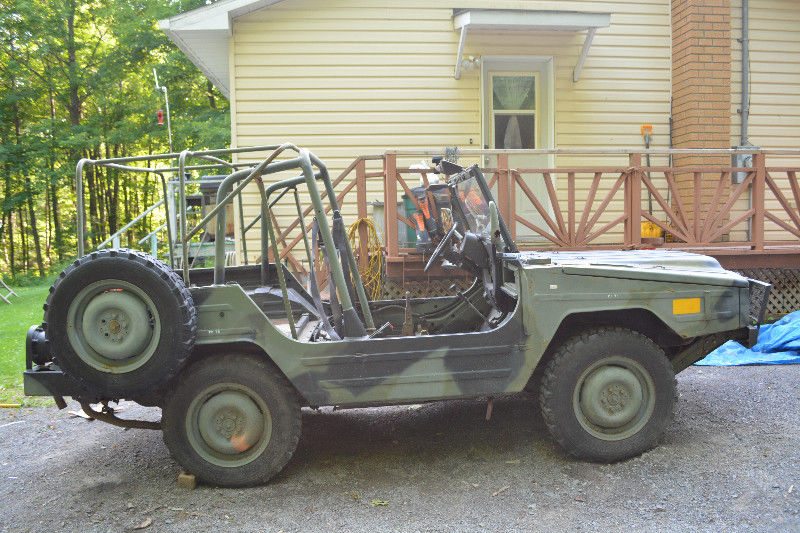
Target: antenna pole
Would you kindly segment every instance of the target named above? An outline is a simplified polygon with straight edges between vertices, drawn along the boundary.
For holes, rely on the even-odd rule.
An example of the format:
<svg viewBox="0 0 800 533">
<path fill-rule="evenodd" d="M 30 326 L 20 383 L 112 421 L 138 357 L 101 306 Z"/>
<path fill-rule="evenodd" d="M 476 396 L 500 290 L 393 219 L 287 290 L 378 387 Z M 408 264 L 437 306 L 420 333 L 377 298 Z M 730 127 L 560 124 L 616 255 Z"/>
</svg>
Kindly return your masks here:
<svg viewBox="0 0 800 533">
<path fill-rule="evenodd" d="M 168 91 L 167 87 L 159 84 L 157 73 L 155 68 L 153 68 L 153 72 L 155 81 L 155 86 L 156 90 L 162 92 L 164 96 L 165 102 L 168 135 L 169 149 L 170 153 L 174 152 L 173 147 L 173 143 L 171 127 L 171 119 L 169 101 L 168 95 Z"/>
</svg>

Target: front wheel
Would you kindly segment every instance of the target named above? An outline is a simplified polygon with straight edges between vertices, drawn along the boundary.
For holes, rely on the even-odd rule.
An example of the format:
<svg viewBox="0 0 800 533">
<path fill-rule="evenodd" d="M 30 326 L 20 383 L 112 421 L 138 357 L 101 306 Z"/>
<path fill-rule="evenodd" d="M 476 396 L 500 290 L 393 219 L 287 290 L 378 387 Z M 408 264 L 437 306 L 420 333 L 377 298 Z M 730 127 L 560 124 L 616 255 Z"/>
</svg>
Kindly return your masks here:
<svg viewBox="0 0 800 533">
<path fill-rule="evenodd" d="M 636 456 L 656 445 L 672 420 L 677 396 L 676 381 L 672 367 L 663 350 L 647 337 L 637 332 L 622 328 L 599 328 L 589 330 L 566 341 L 557 351 L 545 369 L 540 391 L 540 402 L 544 419 L 551 434 L 566 451 L 574 456 L 595 461 L 612 462 Z"/>
<path fill-rule="evenodd" d="M 162 423 L 164 440 L 172 455 L 182 467 L 207 483 L 220 486 L 239 487 L 265 483 L 283 469 L 291 457 L 299 440 L 301 425 L 300 407 L 295 393 L 288 382 L 269 364 L 259 357 L 234 354 L 208 357 L 192 366 L 181 379 L 163 409 Z"/>
</svg>

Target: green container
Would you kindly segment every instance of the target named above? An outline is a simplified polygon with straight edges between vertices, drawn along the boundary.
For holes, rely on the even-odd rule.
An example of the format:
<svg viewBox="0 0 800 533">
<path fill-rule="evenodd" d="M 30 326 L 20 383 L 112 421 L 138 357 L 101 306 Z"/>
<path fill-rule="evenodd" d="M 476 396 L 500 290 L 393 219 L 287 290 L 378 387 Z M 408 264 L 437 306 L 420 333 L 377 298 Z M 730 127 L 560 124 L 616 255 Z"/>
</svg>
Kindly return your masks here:
<svg viewBox="0 0 800 533">
<path fill-rule="evenodd" d="M 399 243 L 401 247 L 415 247 L 417 239 L 416 234 L 416 230 L 414 227 L 410 227 L 400 221 L 400 224 L 406 229 L 404 242 Z M 405 213 L 404 215 L 409 221 L 414 222 L 414 216 L 417 211 L 415 204 L 405 193 L 402 197 Z"/>
</svg>

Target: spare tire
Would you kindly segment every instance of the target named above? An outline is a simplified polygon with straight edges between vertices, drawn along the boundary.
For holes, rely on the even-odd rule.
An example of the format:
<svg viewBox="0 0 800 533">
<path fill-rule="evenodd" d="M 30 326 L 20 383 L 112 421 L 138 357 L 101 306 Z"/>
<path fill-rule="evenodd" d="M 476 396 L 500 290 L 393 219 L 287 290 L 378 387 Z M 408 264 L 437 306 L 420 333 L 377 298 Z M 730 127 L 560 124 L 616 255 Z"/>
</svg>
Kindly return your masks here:
<svg viewBox="0 0 800 533">
<path fill-rule="evenodd" d="M 191 295 L 180 277 L 164 263 L 145 253 L 124 249 L 114 249 L 94 252 L 77 260 L 63 271 L 52 287 L 44 307 L 44 325 L 55 363 L 66 373 L 84 384 L 90 391 L 108 399 L 133 398 L 140 394 L 153 391 L 176 375 L 193 348 L 197 329 L 197 314 Z"/>
</svg>

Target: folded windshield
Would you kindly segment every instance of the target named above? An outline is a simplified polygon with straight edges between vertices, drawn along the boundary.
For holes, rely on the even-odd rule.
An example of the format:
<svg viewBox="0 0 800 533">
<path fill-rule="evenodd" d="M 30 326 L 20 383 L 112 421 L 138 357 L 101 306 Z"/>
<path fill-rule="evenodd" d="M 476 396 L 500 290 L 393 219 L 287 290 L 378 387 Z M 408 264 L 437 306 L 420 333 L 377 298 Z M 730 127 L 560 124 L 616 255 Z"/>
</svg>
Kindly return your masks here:
<svg viewBox="0 0 800 533">
<path fill-rule="evenodd" d="M 484 196 L 475 177 L 471 176 L 458 182 L 455 187 L 457 198 L 462 210 L 468 230 L 474 233 L 484 235 L 488 235 L 490 230 L 489 203 L 489 199 Z"/>
</svg>

